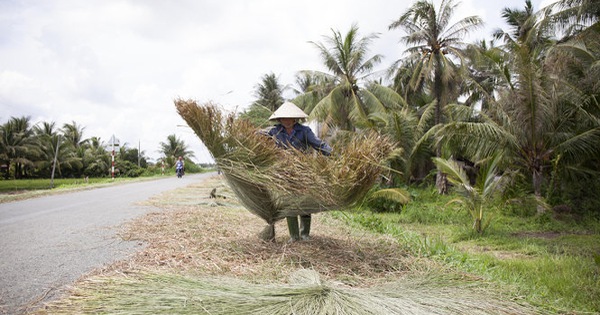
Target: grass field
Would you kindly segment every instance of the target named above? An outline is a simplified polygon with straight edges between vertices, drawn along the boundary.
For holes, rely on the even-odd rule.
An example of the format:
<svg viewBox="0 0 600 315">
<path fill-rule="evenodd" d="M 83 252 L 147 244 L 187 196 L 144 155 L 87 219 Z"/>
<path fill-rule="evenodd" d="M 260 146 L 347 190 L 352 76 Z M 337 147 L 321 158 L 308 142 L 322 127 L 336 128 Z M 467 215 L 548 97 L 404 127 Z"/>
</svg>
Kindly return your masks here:
<svg viewBox="0 0 600 315">
<path fill-rule="evenodd" d="M 12 193 L 35 190 L 44 190 L 51 189 L 51 179 L 23 179 L 21 180 L 0 180 L 0 193 Z M 64 179 L 54 179 L 53 184 L 53 188 L 60 188 L 78 186 L 89 184 L 108 183 L 113 180 L 109 178 L 90 178 L 87 180 L 79 178 Z"/>
<path fill-rule="evenodd" d="M 474 234 L 468 215 L 458 207 L 445 205 L 454 196 L 440 196 L 433 190 L 420 190 L 417 194 L 419 198 L 406 206 L 401 213 L 378 214 L 367 211 L 350 212 L 338 217 L 348 224 L 405 240 L 413 254 L 428 257 L 452 267 L 516 289 L 519 295 L 525 296 L 531 302 L 562 314 L 600 314 L 600 232 L 600 223 L 597 218 L 582 218 L 575 215 L 514 215 L 514 211 L 499 207 L 488 209 L 494 217 L 489 229 L 484 235 Z"/>
<path fill-rule="evenodd" d="M 284 302 L 284 309 L 292 303 L 304 311 L 297 314 L 312 314 L 309 308 L 334 309 L 339 314 L 345 314 L 342 309 L 366 309 L 365 314 L 432 314 L 431 306 L 440 314 L 546 314 L 600 314 L 600 225 L 597 221 L 547 216 L 518 216 L 500 207 L 492 209 L 495 219 L 484 235 L 473 234 L 468 215 L 457 206 L 445 207 L 450 196 L 440 196 L 429 190 L 413 191 L 414 200 L 399 213 L 376 213 L 360 209 L 350 211 L 320 213 L 313 217 L 313 237 L 310 241 L 287 244 L 287 229 L 283 221 L 276 224 L 276 242 L 262 242 L 256 235 L 266 224 L 240 206 L 232 192 L 217 176 L 210 180 L 156 197 L 147 202 L 160 210 L 132 222 L 122 229 L 122 239 L 145 242 L 148 246 L 129 260 L 119 262 L 88 275 L 75 285 L 71 295 L 40 310 L 36 314 L 138 313 L 143 314 L 232 314 L 252 314 L 267 307 L 278 309 Z M 297 271 L 309 270 L 315 274 L 304 278 L 301 286 L 297 287 Z M 207 197 L 212 188 L 227 198 L 215 200 Z M 376 311 L 383 306 L 389 311 Z"/>
<path fill-rule="evenodd" d="M 0 180 L 0 203 L 15 201 L 58 193 L 63 193 L 75 190 L 88 189 L 127 182 L 133 181 L 148 180 L 155 177 L 139 177 L 135 178 L 115 178 L 114 180 L 110 178 L 89 178 L 87 181 L 83 179 L 55 179 L 51 189 L 51 183 L 50 179 L 34 179 L 12 180 Z"/>
</svg>

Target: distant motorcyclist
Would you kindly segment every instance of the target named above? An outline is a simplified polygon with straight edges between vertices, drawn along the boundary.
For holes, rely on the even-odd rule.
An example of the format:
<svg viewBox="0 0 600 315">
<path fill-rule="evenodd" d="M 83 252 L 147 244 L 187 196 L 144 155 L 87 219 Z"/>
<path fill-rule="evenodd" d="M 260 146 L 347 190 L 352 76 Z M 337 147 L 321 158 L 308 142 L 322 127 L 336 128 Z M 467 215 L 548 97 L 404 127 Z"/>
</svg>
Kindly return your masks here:
<svg viewBox="0 0 600 315">
<path fill-rule="evenodd" d="M 176 167 L 176 173 L 178 178 L 181 178 L 184 174 L 185 167 L 185 163 L 181 155 L 179 157 L 175 165 Z"/>
</svg>

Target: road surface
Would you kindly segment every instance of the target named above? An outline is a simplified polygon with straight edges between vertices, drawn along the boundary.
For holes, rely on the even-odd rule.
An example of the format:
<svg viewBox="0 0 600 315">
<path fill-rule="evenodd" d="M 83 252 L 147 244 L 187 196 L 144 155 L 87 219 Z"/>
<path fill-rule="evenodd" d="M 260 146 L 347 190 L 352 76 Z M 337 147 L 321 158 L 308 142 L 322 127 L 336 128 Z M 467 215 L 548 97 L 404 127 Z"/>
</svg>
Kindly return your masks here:
<svg viewBox="0 0 600 315">
<path fill-rule="evenodd" d="M 112 262 L 125 258 L 141 247 L 137 242 L 123 241 L 117 234 L 119 225 L 134 218 L 157 209 L 150 206 L 141 206 L 139 202 L 159 193 L 185 186 L 208 178 L 215 173 L 207 173 L 198 175 L 187 175 L 180 179 L 173 176 L 163 179 L 114 185 L 113 186 L 0 204 L 0 314 L 21 314 L 36 303 L 56 299 L 64 289 L 82 275 Z"/>
</svg>

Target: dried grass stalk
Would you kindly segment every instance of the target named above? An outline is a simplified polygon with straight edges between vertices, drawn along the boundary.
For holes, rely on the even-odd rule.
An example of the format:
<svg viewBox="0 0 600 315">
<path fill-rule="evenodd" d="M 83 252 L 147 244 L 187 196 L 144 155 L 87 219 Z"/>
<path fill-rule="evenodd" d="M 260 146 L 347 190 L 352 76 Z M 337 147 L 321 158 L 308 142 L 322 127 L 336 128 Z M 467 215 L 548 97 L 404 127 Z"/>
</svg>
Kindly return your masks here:
<svg viewBox="0 0 600 315">
<path fill-rule="evenodd" d="M 396 315 L 405 314 L 424 315 L 436 314 L 511 315 L 541 314 L 533 308 L 507 299 L 489 287 L 478 287 L 458 279 L 444 278 L 405 278 L 380 286 L 369 288 L 352 288 L 342 284 L 322 281 L 316 271 L 301 269 L 291 277 L 288 284 L 261 284 L 251 283 L 232 278 L 195 278 L 171 274 L 132 274 L 125 278 L 94 278 L 82 283 L 77 293 L 69 300 L 57 303 L 60 307 L 55 314 L 68 313 L 129 314 L 251 314 L 362 315 Z"/>
<path fill-rule="evenodd" d="M 174 102 L 178 112 L 207 147 L 232 189 L 246 208 L 266 221 L 270 225 L 284 217 L 344 208 L 352 205 L 362 199 L 378 178 L 381 171 L 381 164 L 391 152 L 393 145 L 389 139 L 374 132 L 356 133 L 344 141 L 337 144 L 332 155 L 328 157 L 315 153 L 304 154 L 292 149 L 284 150 L 276 146 L 275 140 L 259 132 L 248 121 L 237 119 L 232 115 L 224 117 L 218 107 L 210 102 L 199 106 L 195 101 L 178 99 Z"/>
</svg>

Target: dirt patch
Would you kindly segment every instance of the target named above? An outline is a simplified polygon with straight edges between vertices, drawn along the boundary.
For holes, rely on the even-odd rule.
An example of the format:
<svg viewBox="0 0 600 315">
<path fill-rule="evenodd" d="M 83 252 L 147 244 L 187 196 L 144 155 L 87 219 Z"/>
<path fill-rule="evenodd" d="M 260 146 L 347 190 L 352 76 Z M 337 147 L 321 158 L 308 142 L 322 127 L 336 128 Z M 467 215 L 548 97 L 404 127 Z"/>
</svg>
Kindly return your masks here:
<svg viewBox="0 0 600 315">
<path fill-rule="evenodd" d="M 324 279 L 333 279 L 353 285 L 369 285 L 394 275 L 399 275 L 409 270 L 427 268 L 424 264 L 416 263 L 417 258 L 410 256 L 398 241 L 388 237 L 356 232 L 346 228 L 327 213 L 313 215 L 311 240 L 287 244 L 289 238 L 285 221 L 276 223 L 276 238 L 274 242 L 265 242 L 258 237 L 258 233 L 266 226 L 265 222 L 242 207 L 219 176 L 161 196 L 148 202 L 161 208 L 161 211 L 151 213 L 126 225 L 121 234 L 124 239 L 138 241 L 146 245 L 144 250 L 134 255 L 130 260 L 121 262 L 99 271 L 103 273 L 118 272 L 126 273 L 141 270 L 168 270 L 172 272 L 193 274 L 224 275 L 250 280 L 254 279 L 280 281 L 288 278 L 289 273 L 301 268 L 315 269 Z M 216 187 L 219 198 L 209 198 L 211 191 Z"/>
<path fill-rule="evenodd" d="M 565 233 L 556 232 L 547 231 L 543 232 L 521 232 L 510 234 L 513 236 L 519 238 L 525 237 L 532 238 L 533 238 L 554 239 L 564 234 Z"/>
</svg>

